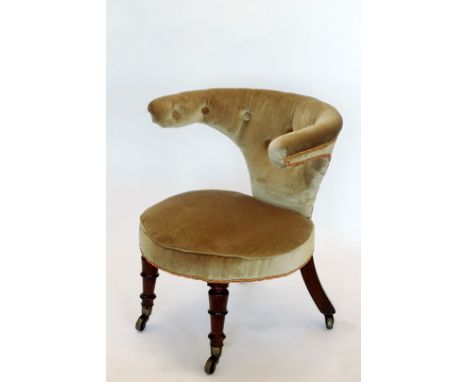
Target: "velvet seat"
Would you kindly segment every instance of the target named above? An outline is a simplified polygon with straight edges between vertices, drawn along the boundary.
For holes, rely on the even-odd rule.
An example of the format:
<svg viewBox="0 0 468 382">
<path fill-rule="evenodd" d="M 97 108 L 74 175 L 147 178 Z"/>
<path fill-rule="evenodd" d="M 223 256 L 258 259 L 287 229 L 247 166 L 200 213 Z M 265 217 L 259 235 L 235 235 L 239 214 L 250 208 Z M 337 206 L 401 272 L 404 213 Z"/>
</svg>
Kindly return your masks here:
<svg viewBox="0 0 468 382">
<path fill-rule="evenodd" d="M 137 331 L 143 331 L 152 311 L 156 279 L 159 275 L 159 269 L 175 274 L 208 282 L 211 329 L 210 337 L 211 355 L 205 365 L 205 373 L 213 373 L 220 358 L 225 336 L 223 329 L 227 312 L 228 286 L 230 282 L 241 282 L 267 279 L 283 276 L 300 269 L 308 291 L 325 319 L 327 329 L 333 329 L 335 310 L 323 289 L 317 275 L 314 262 L 314 225 L 311 219 L 314 204 L 322 180 L 328 168 L 335 143 L 342 126 L 342 118 L 334 107 L 315 98 L 296 94 L 256 89 L 210 89 L 184 92 L 155 99 L 147 106 L 153 121 L 163 127 L 179 127 L 191 124 L 208 125 L 229 137 L 240 149 L 247 163 L 251 182 L 252 196 L 230 191 L 212 190 L 192 191 L 170 197 L 149 208 L 141 215 L 139 236 L 143 277 L 142 312 L 136 324 Z"/>
<path fill-rule="evenodd" d="M 140 229 L 140 246 L 148 261 L 169 272 L 184 276 L 211 282 L 251 281 L 282 276 L 297 270 L 310 260 L 313 250 L 313 225 L 310 220 L 297 212 L 262 202 L 252 197 L 235 192 L 211 190 L 189 192 L 171 197 L 146 210 L 141 216 Z"/>
</svg>

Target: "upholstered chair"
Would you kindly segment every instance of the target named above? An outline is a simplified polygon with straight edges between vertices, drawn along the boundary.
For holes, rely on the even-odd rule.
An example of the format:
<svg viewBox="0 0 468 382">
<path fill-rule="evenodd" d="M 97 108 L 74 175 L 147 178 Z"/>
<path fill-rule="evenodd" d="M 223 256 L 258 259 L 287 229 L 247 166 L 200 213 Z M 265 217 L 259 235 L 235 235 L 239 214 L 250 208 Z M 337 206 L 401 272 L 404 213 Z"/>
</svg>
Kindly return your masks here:
<svg viewBox="0 0 468 382">
<path fill-rule="evenodd" d="M 267 90 L 243 89 L 212 89 L 186 92 L 155 99 L 147 106 L 153 121 L 163 127 L 179 127 L 197 122 L 210 126 L 226 135 L 239 146 L 247 163 L 251 180 L 252 196 L 226 190 L 204 190 L 192 191 L 169 197 L 144 211 L 140 220 L 139 240 L 141 252 L 143 285 L 142 302 L 142 313 L 135 326 L 140 332 L 144 329 L 152 310 L 158 269 L 177 275 L 207 282 L 209 287 L 209 311 L 211 322 L 210 344 L 211 354 L 204 367 L 207 374 L 213 373 L 220 358 L 225 336 L 223 330 L 227 304 L 229 283 L 265 280 L 285 276 L 300 269 L 310 295 L 325 318 L 326 329 L 333 328 L 335 310 L 322 288 L 316 272 L 313 258 L 314 246 L 314 226 L 311 216 L 318 189 L 329 164 L 334 145 L 342 125 L 342 118 L 335 108 L 312 97 Z"/>
</svg>

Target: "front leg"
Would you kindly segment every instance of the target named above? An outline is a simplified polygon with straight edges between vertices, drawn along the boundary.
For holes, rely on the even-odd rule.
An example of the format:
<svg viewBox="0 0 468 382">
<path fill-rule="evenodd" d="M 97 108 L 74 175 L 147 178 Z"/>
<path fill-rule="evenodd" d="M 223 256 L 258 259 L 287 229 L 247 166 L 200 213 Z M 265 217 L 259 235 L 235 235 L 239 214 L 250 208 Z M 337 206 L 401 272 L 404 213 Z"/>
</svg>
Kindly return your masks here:
<svg viewBox="0 0 468 382">
<path fill-rule="evenodd" d="M 153 302 L 156 297 L 154 293 L 156 279 L 159 275 L 158 268 L 150 263 L 142 256 L 141 258 L 142 264 L 142 271 L 140 274 L 142 278 L 143 284 L 143 292 L 144 293 L 140 294 L 142 309 L 142 314 L 138 319 L 135 326 L 138 331 L 143 331 L 150 316 L 152 311 Z"/>
<path fill-rule="evenodd" d="M 211 326 L 211 333 L 207 336 L 210 340 L 211 350 L 211 355 L 205 365 L 205 372 L 208 374 L 212 374 L 215 370 L 222 352 L 223 342 L 226 336 L 223 332 L 225 317 L 228 313 L 227 308 L 228 294 L 229 296 L 228 284 L 212 283 L 207 283 L 210 287 L 209 294 L 209 308 L 208 313 L 210 314 Z"/>
</svg>

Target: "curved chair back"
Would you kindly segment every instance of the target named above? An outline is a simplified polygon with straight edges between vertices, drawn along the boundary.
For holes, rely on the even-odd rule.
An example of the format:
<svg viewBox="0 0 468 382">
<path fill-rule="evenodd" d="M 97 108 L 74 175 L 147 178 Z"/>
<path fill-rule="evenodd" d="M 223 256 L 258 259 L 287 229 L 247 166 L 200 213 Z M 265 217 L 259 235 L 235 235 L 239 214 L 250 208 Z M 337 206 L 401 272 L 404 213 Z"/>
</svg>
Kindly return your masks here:
<svg viewBox="0 0 468 382">
<path fill-rule="evenodd" d="M 305 216 L 310 217 L 321 180 L 327 170 L 334 144 L 342 125 L 342 118 L 336 109 L 323 102 L 311 97 L 268 90 L 246 89 L 210 89 L 185 92 L 157 98 L 148 105 L 153 121 L 164 127 L 178 127 L 193 123 L 207 124 L 225 134 L 239 146 L 246 160 L 249 171 L 253 196 L 261 201 L 297 211 Z"/>
</svg>

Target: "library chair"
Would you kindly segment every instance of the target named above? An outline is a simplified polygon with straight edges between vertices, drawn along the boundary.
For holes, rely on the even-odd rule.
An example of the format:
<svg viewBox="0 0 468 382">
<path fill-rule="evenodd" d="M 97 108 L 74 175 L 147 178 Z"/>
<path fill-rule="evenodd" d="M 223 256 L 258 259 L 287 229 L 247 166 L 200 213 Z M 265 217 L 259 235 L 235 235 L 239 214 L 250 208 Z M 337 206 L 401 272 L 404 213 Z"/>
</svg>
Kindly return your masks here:
<svg viewBox="0 0 468 382">
<path fill-rule="evenodd" d="M 248 166 L 251 184 L 252 196 L 237 192 L 222 190 L 196 190 L 172 196 L 150 207 L 141 215 L 139 233 L 142 266 L 143 290 L 141 297 L 142 313 L 136 323 L 136 330 L 143 331 L 152 312 L 156 280 L 159 269 L 175 275 L 205 281 L 208 285 L 211 354 L 205 365 L 205 373 L 212 374 L 215 370 L 221 355 L 225 336 L 223 330 L 227 309 L 229 283 L 259 281 L 285 276 L 300 270 L 306 286 L 313 300 L 324 317 L 327 330 L 333 328 L 335 309 L 322 288 L 314 263 L 314 226 L 311 216 L 318 189 L 328 167 L 335 142 L 342 126 L 342 119 L 335 107 L 312 97 L 269 90 L 245 89 L 210 89 L 184 92 L 155 99 L 147 106 L 153 121 L 163 127 L 179 127 L 195 123 L 205 124 L 218 130 L 237 144 L 244 156 Z M 187 157 L 187 166 L 192 165 Z"/>
</svg>

